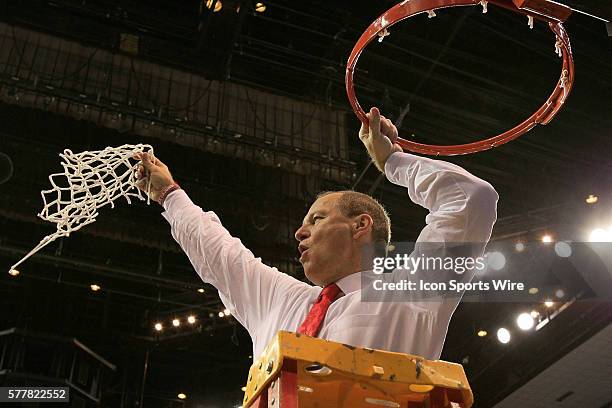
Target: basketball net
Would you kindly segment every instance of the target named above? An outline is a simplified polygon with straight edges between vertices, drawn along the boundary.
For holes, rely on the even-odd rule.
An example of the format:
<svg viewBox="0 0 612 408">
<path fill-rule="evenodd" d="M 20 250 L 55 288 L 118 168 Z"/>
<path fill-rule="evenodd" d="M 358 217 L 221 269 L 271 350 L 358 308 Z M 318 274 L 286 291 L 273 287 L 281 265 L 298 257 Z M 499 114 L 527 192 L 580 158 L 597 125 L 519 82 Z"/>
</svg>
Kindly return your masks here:
<svg viewBox="0 0 612 408">
<path fill-rule="evenodd" d="M 40 191 L 45 208 L 37 215 L 42 219 L 56 224 L 57 230 L 53 233 L 43 238 L 37 246 L 11 267 L 11 271 L 16 271 L 16 267 L 44 247 L 61 237 L 68 237 L 71 233 L 80 229 L 84 226 L 95 222 L 99 208 L 109 205 L 114 209 L 114 203 L 118 198 L 123 197 L 131 204 L 131 198 L 137 198 L 141 201 L 145 201 L 145 196 L 136 186 L 135 172 L 139 163 L 132 157 L 137 153 L 148 152 L 153 155 L 153 148 L 149 145 L 140 144 L 136 145 L 130 145 L 126 144 L 118 147 L 107 147 L 103 150 L 74 153 L 68 149 L 58 155 L 63 159 L 62 165 L 64 172 L 49 175 L 52 189 Z M 150 204 L 150 178 L 147 188 L 147 204 Z"/>
</svg>

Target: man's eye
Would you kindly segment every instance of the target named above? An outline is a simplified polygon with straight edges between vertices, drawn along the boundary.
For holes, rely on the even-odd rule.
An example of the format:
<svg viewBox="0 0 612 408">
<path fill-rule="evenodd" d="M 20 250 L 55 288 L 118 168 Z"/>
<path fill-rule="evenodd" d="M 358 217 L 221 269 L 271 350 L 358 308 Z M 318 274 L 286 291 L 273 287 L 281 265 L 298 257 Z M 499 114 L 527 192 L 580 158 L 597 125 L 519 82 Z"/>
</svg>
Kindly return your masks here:
<svg viewBox="0 0 612 408">
<path fill-rule="evenodd" d="M 317 220 L 323 219 L 324 218 L 320 216 L 317 216 L 313 217 L 313 221 L 315 224 Z"/>
</svg>

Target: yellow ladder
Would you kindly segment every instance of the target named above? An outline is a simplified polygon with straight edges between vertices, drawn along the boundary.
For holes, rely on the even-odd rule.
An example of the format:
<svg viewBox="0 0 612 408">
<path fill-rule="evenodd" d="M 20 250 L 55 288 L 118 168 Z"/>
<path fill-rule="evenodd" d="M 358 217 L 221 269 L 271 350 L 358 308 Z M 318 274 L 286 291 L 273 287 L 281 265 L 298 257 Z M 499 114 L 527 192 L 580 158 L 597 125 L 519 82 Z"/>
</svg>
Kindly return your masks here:
<svg viewBox="0 0 612 408">
<path fill-rule="evenodd" d="M 473 396 L 462 365 L 436 360 L 426 360 L 419 356 L 357 347 L 284 331 L 280 331 L 250 368 L 247 383 L 243 406 L 258 408 L 469 408 L 473 403 Z"/>
</svg>

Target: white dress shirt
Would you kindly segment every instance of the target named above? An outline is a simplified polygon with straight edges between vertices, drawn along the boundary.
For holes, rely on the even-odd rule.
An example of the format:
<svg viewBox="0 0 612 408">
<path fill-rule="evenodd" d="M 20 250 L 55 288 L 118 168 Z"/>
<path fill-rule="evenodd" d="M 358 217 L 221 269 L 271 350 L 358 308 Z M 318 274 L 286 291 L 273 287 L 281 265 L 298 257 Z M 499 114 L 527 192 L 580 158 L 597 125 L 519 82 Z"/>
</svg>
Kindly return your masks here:
<svg viewBox="0 0 612 408">
<path fill-rule="evenodd" d="M 206 212 L 194 204 L 182 189 L 169 194 L 164 203 L 164 216 L 171 225 L 172 235 L 186 253 L 201 279 L 217 288 L 222 301 L 236 319 L 247 329 L 253 341 L 254 357 L 258 356 L 279 330 L 297 331 L 322 289 L 301 281 L 266 265 L 225 229 L 214 212 Z M 416 242 L 482 242 L 477 255 L 481 255 L 490 236 L 496 217 L 497 194 L 491 185 L 453 164 L 401 152 L 391 154 L 385 165 L 386 177 L 393 183 L 407 188 L 410 199 L 430 211 L 425 220 L 426 224 Z M 439 359 L 450 319 L 460 299 L 456 296 L 436 302 L 363 302 L 360 295 L 361 285 L 360 273 L 354 273 L 336 282 L 345 295 L 331 304 L 319 334 L 320 338 L 352 345 L 419 355 L 429 359 Z"/>
</svg>

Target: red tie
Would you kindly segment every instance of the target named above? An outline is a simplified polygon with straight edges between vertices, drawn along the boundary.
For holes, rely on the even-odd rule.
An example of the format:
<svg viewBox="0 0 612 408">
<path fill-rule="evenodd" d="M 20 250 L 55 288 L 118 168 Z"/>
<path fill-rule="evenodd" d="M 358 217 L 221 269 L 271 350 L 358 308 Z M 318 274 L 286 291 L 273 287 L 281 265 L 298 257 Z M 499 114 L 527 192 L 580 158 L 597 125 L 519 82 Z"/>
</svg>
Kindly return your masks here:
<svg viewBox="0 0 612 408">
<path fill-rule="evenodd" d="M 317 336 L 320 330 L 328 309 L 331 304 L 341 292 L 340 288 L 334 283 L 323 288 L 323 289 L 317 300 L 313 305 L 306 318 L 299 328 L 297 332 L 303 334 L 313 337 Z"/>
</svg>

